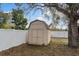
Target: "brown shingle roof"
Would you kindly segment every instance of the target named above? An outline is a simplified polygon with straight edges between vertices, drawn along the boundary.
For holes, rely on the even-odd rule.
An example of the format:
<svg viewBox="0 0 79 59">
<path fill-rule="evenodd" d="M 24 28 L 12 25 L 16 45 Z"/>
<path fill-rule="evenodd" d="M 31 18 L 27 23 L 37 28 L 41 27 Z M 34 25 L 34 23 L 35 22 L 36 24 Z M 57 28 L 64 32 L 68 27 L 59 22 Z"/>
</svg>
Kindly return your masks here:
<svg viewBox="0 0 79 59">
<path fill-rule="evenodd" d="M 31 24 L 38 21 L 44 23 L 47 29 L 49 29 L 49 26 L 43 21 L 39 20 L 35 20 L 30 23 L 29 27 L 30 29 Z"/>
</svg>

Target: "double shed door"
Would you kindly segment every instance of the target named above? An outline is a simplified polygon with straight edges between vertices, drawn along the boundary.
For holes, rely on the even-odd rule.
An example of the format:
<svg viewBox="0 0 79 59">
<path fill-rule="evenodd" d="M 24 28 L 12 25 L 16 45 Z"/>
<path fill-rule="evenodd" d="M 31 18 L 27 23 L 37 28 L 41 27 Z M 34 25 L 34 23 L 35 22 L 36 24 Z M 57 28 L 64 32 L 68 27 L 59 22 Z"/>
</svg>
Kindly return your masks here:
<svg viewBox="0 0 79 59">
<path fill-rule="evenodd" d="M 32 32 L 32 42 L 35 44 L 39 44 L 37 45 L 43 44 L 44 40 L 44 30 L 40 29 L 33 29 Z"/>
</svg>

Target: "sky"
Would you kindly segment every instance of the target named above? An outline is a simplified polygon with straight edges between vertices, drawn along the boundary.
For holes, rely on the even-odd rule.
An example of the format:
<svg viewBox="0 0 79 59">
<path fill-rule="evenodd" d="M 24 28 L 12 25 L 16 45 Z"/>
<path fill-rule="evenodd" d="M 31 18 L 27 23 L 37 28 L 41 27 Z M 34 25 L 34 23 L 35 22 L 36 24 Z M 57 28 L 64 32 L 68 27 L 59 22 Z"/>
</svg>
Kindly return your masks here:
<svg viewBox="0 0 79 59">
<path fill-rule="evenodd" d="M 14 4 L 7 3 L 3 3 L 1 6 L 1 7 L 4 12 L 9 12 L 13 10 L 11 9 L 16 7 L 15 6 Z"/>
<path fill-rule="evenodd" d="M 33 10 L 29 13 L 31 14 L 29 14 L 24 17 L 27 17 L 28 21 L 29 24 L 27 25 L 31 24 L 29 23 L 37 19 L 40 20 L 44 21 L 49 25 L 50 25 L 52 21 L 50 17 L 50 19 L 45 18 L 43 14 L 42 14 L 40 10 L 39 10 L 35 12 Z M 12 11 L 13 8 L 17 8 L 16 7 L 14 4 L 10 3 L 5 3 L 1 5 L 1 10 L 2 8 L 3 12 L 7 13 Z M 60 26 L 57 27 L 62 28 Z M 50 15 L 49 11 L 48 14 Z M 65 25 L 64 28 L 66 28 Z M 28 7 L 27 5 L 26 7 Z M 61 25 L 61 24 L 60 23 L 60 25 Z"/>
<path fill-rule="evenodd" d="M 29 15 L 25 16 L 28 18 L 28 22 L 30 22 L 34 20 L 39 19 L 43 20 L 48 24 L 52 23 L 50 22 L 52 21 L 46 21 L 48 20 L 45 21 L 43 17 L 43 15 L 42 15 L 40 10 L 36 11 L 35 13 L 33 12 L 32 11 Z M 7 13 L 12 11 L 13 8 L 17 8 L 16 7 L 14 4 L 10 3 L 5 3 L 4 5 L 3 3 L 1 7 L 3 11 Z"/>
</svg>

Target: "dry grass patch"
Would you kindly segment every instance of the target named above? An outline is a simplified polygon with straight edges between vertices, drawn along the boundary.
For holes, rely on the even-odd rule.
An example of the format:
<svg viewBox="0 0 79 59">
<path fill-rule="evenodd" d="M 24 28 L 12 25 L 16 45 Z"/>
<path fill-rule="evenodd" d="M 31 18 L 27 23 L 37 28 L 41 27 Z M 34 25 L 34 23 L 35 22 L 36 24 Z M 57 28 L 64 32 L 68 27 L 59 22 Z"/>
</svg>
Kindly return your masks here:
<svg viewBox="0 0 79 59">
<path fill-rule="evenodd" d="M 49 45 L 47 46 L 39 46 L 31 45 L 23 44 L 19 46 L 11 48 L 7 50 L 0 52 L 0 55 L 4 55 L 7 56 L 5 55 L 14 56 L 68 56 L 72 55 L 76 56 L 79 55 L 79 49 L 76 49 L 70 48 L 66 45 L 68 44 L 67 39 L 53 39 Z"/>
</svg>

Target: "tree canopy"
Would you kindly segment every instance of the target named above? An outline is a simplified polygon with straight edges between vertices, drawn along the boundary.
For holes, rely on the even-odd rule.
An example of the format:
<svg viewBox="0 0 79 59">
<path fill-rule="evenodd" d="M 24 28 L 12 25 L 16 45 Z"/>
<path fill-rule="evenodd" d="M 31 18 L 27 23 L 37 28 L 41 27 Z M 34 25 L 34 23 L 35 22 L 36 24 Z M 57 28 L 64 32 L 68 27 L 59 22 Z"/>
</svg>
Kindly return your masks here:
<svg viewBox="0 0 79 59">
<path fill-rule="evenodd" d="M 48 9 L 48 11 L 51 11 L 52 17 L 54 16 L 54 18 L 58 18 L 54 20 L 57 21 L 57 19 L 59 19 L 58 17 L 55 17 L 56 15 L 55 15 L 57 13 L 55 12 L 56 10 L 62 13 L 68 18 L 68 45 L 72 47 L 78 47 L 78 43 L 79 43 L 79 36 L 78 35 L 79 33 L 78 32 L 77 22 L 79 18 L 79 4 L 78 3 L 42 3 L 42 4 L 38 3 L 36 5 L 35 3 L 32 3 L 32 4 L 28 4 L 31 5 L 32 7 L 29 6 L 30 10 L 32 10 L 32 9 L 40 9 L 45 11 L 46 9 Z M 55 9 L 55 11 L 54 10 Z M 43 9 L 42 9 L 43 8 Z M 55 16 L 54 15 L 55 15 Z M 62 16 L 62 15 L 61 16 Z M 52 20 L 53 20 L 53 19 Z"/>
<path fill-rule="evenodd" d="M 27 21 L 26 17 L 25 19 L 24 16 L 23 12 L 24 13 L 22 10 L 18 9 L 19 10 L 13 9 L 12 16 L 14 17 L 12 18 L 14 25 L 15 23 L 15 29 L 19 29 L 23 30 L 26 29 Z"/>
</svg>

